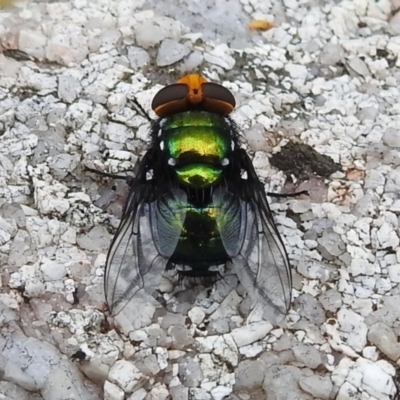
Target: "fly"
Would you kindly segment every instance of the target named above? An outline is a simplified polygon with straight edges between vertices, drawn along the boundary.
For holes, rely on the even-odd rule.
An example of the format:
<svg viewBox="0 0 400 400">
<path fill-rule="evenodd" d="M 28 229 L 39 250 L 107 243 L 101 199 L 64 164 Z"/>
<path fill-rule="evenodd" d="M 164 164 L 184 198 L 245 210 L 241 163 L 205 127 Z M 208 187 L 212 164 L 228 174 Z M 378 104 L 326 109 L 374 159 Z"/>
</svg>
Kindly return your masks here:
<svg viewBox="0 0 400 400">
<path fill-rule="evenodd" d="M 157 288 L 164 271 L 173 268 L 182 276 L 203 278 L 217 276 L 219 266 L 231 266 L 255 304 L 261 305 L 265 317 L 272 321 L 280 320 L 288 312 L 291 301 L 292 280 L 289 259 L 271 212 L 263 185 L 258 178 L 248 154 L 239 146 L 239 129 L 229 116 L 235 107 L 235 98 L 228 89 L 219 84 L 208 82 L 201 75 L 191 74 L 185 76 L 174 84 L 164 87 L 153 97 L 152 108 L 159 118 L 151 121 L 151 146 L 139 164 L 137 175 L 129 180 L 130 190 L 120 223 L 107 256 L 105 276 L 105 294 L 110 311 L 116 315 L 133 299 L 144 293 L 153 293 Z"/>
</svg>

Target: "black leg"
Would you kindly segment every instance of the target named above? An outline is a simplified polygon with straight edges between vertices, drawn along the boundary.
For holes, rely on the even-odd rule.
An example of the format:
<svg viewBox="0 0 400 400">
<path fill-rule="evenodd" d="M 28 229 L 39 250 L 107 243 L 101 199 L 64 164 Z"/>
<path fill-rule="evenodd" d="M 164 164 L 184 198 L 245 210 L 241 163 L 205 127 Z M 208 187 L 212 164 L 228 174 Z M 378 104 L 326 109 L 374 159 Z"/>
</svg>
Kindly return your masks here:
<svg viewBox="0 0 400 400">
<path fill-rule="evenodd" d="M 132 180 L 134 178 L 132 176 L 124 175 L 111 174 L 106 172 L 101 171 L 91 168 L 84 166 L 84 171 L 90 172 L 98 175 L 114 179 L 119 179 L 123 180 L 128 181 Z"/>
<path fill-rule="evenodd" d="M 267 192 L 267 195 L 271 197 L 280 198 L 284 198 L 297 197 L 303 195 L 309 195 L 309 193 L 307 190 L 303 190 L 303 191 L 292 193 L 286 193 L 288 194 L 280 193 L 275 193 Z"/>
<path fill-rule="evenodd" d="M 151 123 L 155 122 L 154 121 L 149 115 L 146 111 L 134 96 L 132 99 L 128 99 L 129 103 L 143 116 Z"/>
</svg>

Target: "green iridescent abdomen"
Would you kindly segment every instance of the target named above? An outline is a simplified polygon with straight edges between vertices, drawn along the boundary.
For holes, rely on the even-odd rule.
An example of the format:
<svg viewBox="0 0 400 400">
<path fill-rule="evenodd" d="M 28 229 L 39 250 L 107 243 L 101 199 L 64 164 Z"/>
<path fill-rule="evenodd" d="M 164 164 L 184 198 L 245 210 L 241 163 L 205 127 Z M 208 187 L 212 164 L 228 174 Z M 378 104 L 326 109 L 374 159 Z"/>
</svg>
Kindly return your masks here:
<svg viewBox="0 0 400 400">
<path fill-rule="evenodd" d="M 227 162 L 227 156 L 231 147 L 228 124 L 225 118 L 218 115 L 205 112 L 188 111 L 184 113 L 179 114 L 166 118 L 165 122 L 162 127 L 162 137 L 164 149 L 168 158 L 168 164 L 174 168 L 179 182 L 190 187 L 199 189 L 209 187 L 216 184 L 220 179 L 223 169 Z"/>
<path fill-rule="evenodd" d="M 189 207 L 186 214 L 186 218 L 184 223 L 182 232 L 172 260 L 174 262 L 194 267 L 192 275 L 198 271 L 201 276 L 205 274 L 204 268 L 213 265 L 225 264 L 229 260 L 220 237 L 215 217 L 217 210 L 210 207 L 198 208 Z"/>
</svg>

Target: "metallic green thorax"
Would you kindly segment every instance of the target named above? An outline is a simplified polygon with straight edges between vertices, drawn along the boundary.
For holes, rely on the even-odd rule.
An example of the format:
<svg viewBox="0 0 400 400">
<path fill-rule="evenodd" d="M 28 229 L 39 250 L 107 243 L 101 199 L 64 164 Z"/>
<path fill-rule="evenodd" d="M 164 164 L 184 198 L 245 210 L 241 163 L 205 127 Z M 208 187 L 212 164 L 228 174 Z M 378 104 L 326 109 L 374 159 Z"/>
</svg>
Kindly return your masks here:
<svg viewBox="0 0 400 400">
<path fill-rule="evenodd" d="M 205 188 L 217 183 L 220 178 L 224 166 L 224 162 L 231 148 L 231 142 L 229 126 L 225 118 L 221 116 L 205 112 L 191 111 L 168 117 L 162 127 L 163 132 L 162 136 L 169 165 L 174 166 L 179 182 L 195 188 Z"/>
</svg>

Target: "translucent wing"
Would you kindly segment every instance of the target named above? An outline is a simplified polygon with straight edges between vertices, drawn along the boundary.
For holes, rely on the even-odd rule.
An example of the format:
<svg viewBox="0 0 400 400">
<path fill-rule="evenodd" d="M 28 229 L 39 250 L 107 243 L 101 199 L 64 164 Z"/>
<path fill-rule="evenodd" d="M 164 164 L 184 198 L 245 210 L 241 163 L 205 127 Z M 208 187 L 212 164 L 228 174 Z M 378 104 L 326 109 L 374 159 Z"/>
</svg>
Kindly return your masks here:
<svg viewBox="0 0 400 400">
<path fill-rule="evenodd" d="M 156 200 L 148 201 L 152 196 L 146 195 L 149 191 L 145 184 L 134 184 L 125 207 L 121 222 L 110 248 L 106 262 L 105 285 L 106 300 L 113 315 L 118 314 L 129 302 L 133 297 L 150 294 L 157 288 L 169 257 L 173 254 L 179 239 L 185 216 L 185 208 L 181 205 L 186 202 L 186 196 L 184 192 L 178 189 L 159 196 Z"/>
<path fill-rule="evenodd" d="M 232 259 L 233 267 L 241 282 L 253 299 L 254 303 L 261 306 L 263 310 L 264 317 L 275 323 L 279 322 L 286 314 L 290 308 L 292 286 L 290 266 L 286 251 L 276 226 L 266 198 L 263 186 L 256 177 L 254 169 L 246 163 L 245 165 L 248 169 L 248 179 L 242 179 L 241 183 L 235 185 L 235 190 L 231 190 L 226 187 L 221 187 L 214 192 L 213 203 L 219 210 L 216 217 L 221 239 L 228 254 Z M 239 186 L 241 193 L 236 192 Z"/>
</svg>

